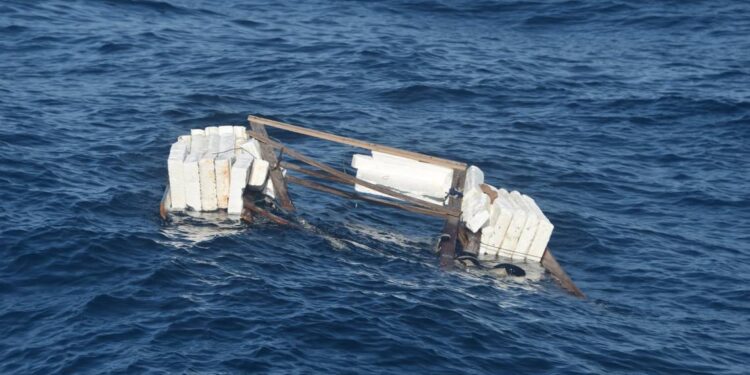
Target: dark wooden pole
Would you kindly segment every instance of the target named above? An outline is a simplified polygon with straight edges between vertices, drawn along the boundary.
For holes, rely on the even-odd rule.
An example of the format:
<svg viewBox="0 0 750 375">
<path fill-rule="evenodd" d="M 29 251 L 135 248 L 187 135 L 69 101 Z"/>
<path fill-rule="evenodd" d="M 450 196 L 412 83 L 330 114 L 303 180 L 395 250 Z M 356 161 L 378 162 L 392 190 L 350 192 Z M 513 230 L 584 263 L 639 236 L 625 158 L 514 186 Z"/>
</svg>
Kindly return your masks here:
<svg viewBox="0 0 750 375">
<path fill-rule="evenodd" d="M 460 221 L 460 216 L 453 216 L 446 219 L 438 245 L 441 269 L 452 269 L 454 265 L 456 243 L 458 238 L 458 233 Z M 452 184 L 452 188 L 453 192 L 462 192 L 466 174 L 466 169 L 454 169 Z M 461 211 L 462 195 L 450 195 L 448 205 L 448 209 L 459 212 Z"/>
<path fill-rule="evenodd" d="M 269 174 L 273 185 L 276 198 L 279 201 L 282 208 L 290 212 L 295 210 L 295 208 L 289 197 L 287 187 L 277 159 L 271 147 L 267 144 L 261 142 L 261 157 L 265 160 L 269 162 L 270 166 Z M 250 125 L 253 132 L 267 138 L 268 136 L 263 124 L 255 121 L 250 121 Z"/>
<path fill-rule="evenodd" d="M 381 185 L 374 184 L 339 171 L 334 168 L 302 154 L 282 144 L 269 139 L 266 135 L 255 132 L 249 134 L 259 141 L 268 145 L 274 148 L 280 149 L 287 155 L 304 163 L 320 169 L 333 176 L 350 184 L 358 184 L 390 196 L 394 198 L 403 200 L 418 206 L 452 215 L 457 217 L 460 216 L 460 205 L 456 208 L 445 207 L 437 204 L 431 203 L 406 195 L 395 190 Z"/>
<path fill-rule="evenodd" d="M 572 294 L 580 298 L 586 298 L 585 294 L 579 289 L 559 264 L 548 247 L 542 258 L 541 263 L 545 269 L 549 271 L 559 282 L 561 286 Z"/>
<path fill-rule="evenodd" d="M 293 176 L 286 176 L 289 183 L 296 184 L 309 188 L 345 198 L 363 201 L 377 204 L 389 207 L 397 208 L 412 212 L 431 216 L 442 217 L 452 217 L 444 213 L 416 206 L 401 203 L 394 201 L 390 201 L 352 192 L 341 190 L 336 188 Z"/>
<path fill-rule="evenodd" d="M 454 169 L 464 169 L 468 166 L 464 163 L 409 151 L 350 138 L 286 123 L 257 116 L 249 115 L 248 121 L 262 124 L 276 128 L 338 143 L 386 153 L 411 159 Z"/>
</svg>

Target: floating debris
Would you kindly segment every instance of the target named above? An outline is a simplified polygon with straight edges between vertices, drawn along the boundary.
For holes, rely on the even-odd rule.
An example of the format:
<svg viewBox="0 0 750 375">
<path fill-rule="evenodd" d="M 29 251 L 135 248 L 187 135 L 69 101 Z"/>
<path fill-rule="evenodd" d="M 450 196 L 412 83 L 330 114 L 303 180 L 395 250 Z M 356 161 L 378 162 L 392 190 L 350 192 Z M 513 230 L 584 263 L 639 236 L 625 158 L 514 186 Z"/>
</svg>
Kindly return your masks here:
<svg viewBox="0 0 750 375">
<path fill-rule="evenodd" d="M 287 182 L 346 198 L 373 203 L 446 219 L 437 247 L 442 267 L 448 269 L 455 266 L 488 269 L 497 274 L 519 277 L 527 275 L 520 264 L 540 264 L 552 274 L 566 290 L 580 297 L 584 296 L 558 264 L 548 247 L 554 227 L 534 200 L 526 194 L 488 185 L 480 168 L 463 163 L 362 141 L 255 116 L 249 116 L 250 128 L 233 125 L 211 126 L 201 129 L 192 129 L 189 135 L 181 135 L 171 147 L 167 162 L 169 181 L 161 206 L 162 217 L 166 220 L 169 212 L 190 211 L 205 212 L 226 211 L 228 215 L 251 223 L 256 215 L 281 225 L 300 225 L 283 217 L 296 210 L 287 193 Z M 265 126 L 369 150 L 370 154 L 354 154 L 351 163 L 357 174 L 353 176 L 320 162 L 268 137 Z M 348 185 L 351 189 L 341 189 L 318 181 Z M 287 170 L 316 180 L 287 175 Z M 283 156 L 294 159 L 296 163 L 282 161 Z M 272 207 L 267 207 L 259 201 L 272 202 Z M 282 215 L 273 214 L 274 209 L 280 210 Z"/>
</svg>

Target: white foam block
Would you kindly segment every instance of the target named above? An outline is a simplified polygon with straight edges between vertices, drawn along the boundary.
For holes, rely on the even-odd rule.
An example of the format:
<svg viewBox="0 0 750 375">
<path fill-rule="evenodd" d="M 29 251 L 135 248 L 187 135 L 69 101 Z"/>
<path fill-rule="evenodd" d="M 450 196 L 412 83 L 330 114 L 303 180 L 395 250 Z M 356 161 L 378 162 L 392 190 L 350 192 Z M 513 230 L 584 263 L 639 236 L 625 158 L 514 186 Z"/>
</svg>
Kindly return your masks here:
<svg viewBox="0 0 750 375">
<path fill-rule="evenodd" d="M 177 137 L 177 142 L 181 142 L 186 144 L 187 149 L 188 153 L 190 152 L 191 136 L 192 135 L 182 135 Z"/>
<path fill-rule="evenodd" d="M 190 134 L 191 136 L 198 135 L 206 135 L 205 130 L 203 129 L 191 129 L 191 133 Z"/>
<path fill-rule="evenodd" d="M 247 133 L 244 127 L 238 126 L 234 126 L 233 129 L 234 129 L 235 149 L 235 156 L 238 156 L 245 151 L 240 147 L 248 141 Z"/>
<path fill-rule="evenodd" d="M 484 173 L 477 167 L 472 165 L 467 169 L 466 174 L 464 187 L 463 191 L 466 192 L 473 189 L 479 189 L 480 185 L 484 183 Z"/>
<path fill-rule="evenodd" d="M 188 144 L 183 140 L 175 143 L 171 146 L 167 164 L 168 164 L 168 171 L 170 190 L 171 210 L 175 210 L 180 211 L 186 209 L 185 192 L 184 161 L 188 154 Z"/>
<path fill-rule="evenodd" d="M 248 185 L 255 187 L 261 187 L 266 181 L 268 175 L 269 169 L 269 163 L 266 161 L 258 158 L 257 157 L 253 163 L 251 174 Z"/>
<path fill-rule="evenodd" d="M 453 169 L 419 161 L 386 153 L 372 150 L 372 159 L 376 161 L 413 167 L 419 169 L 425 174 L 431 175 L 428 178 L 433 178 L 439 181 L 447 180 L 449 189 L 451 184 L 453 175 Z"/>
<path fill-rule="evenodd" d="M 215 131 L 207 129 L 208 137 L 208 152 L 203 155 L 199 162 L 200 172 L 201 200 L 202 211 L 213 211 L 218 209 L 215 166 L 214 162 L 219 149 L 220 137 L 218 133 L 218 127 L 214 127 Z"/>
<path fill-rule="evenodd" d="M 482 229 L 482 233 L 480 249 L 480 255 L 496 257 L 501 247 L 502 242 L 510 224 L 512 217 L 512 208 L 508 202 L 498 197 L 491 205 L 490 214 L 490 219 L 487 226 Z M 500 195 L 499 189 L 497 194 Z"/>
<path fill-rule="evenodd" d="M 392 188 L 401 192 L 420 199 L 432 202 L 442 203 L 451 186 L 452 170 L 423 163 L 387 154 L 375 153 L 380 158 L 369 157 L 365 155 L 355 155 L 352 160 L 352 165 L 357 168 L 357 178 L 376 184 Z M 364 193 L 389 197 L 389 196 L 357 184 L 354 190 Z"/>
<path fill-rule="evenodd" d="M 244 126 L 233 126 L 234 134 L 236 139 L 241 139 L 246 140 L 248 139 L 247 130 Z"/>
<path fill-rule="evenodd" d="M 229 132 L 225 132 L 221 134 L 222 127 L 220 127 L 220 136 L 219 149 L 221 150 L 214 162 L 216 178 L 217 202 L 218 208 L 225 209 L 228 207 L 230 176 L 231 167 L 234 156 L 234 133 L 231 126 L 229 126 Z"/>
<path fill-rule="evenodd" d="M 267 182 L 266 186 L 264 189 L 263 193 L 267 196 L 273 199 L 276 199 L 274 186 L 270 178 Z M 282 175 L 286 177 L 286 170 L 282 168 Z"/>
<path fill-rule="evenodd" d="M 205 134 L 210 137 L 210 136 L 215 135 L 219 135 L 219 127 L 217 126 L 210 126 L 205 128 Z"/>
<path fill-rule="evenodd" d="M 247 185 L 250 176 L 250 172 L 253 162 L 253 157 L 248 154 L 243 154 L 238 156 L 231 169 L 231 174 L 229 192 L 228 205 L 227 210 L 229 214 L 241 214 L 243 207 L 243 198 L 242 198 L 244 190 Z"/>
<path fill-rule="evenodd" d="M 185 193 L 186 207 L 196 211 L 202 211 L 201 199 L 199 162 L 207 150 L 207 140 L 201 129 L 200 132 L 195 132 L 191 137 L 191 141 L 190 152 L 186 158 L 184 164 Z"/>
<path fill-rule="evenodd" d="M 240 147 L 244 151 L 248 153 L 254 157 L 256 159 L 262 159 L 261 154 L 260 142 L 255 139 L 250 140 L 242 143 Z"/>
<path fill-rule="evenodd" d="M 465 223 L 467 228 L 474 233 L 475 233 L 481 229 L 489 219 L 490 215 L 489 211 L 490 207 L 488 196 L 477 189 L 474 189 L 465 194 L 462 203 L 462 219 Z"/>
<path fill-rule="evenodd" d="M 529 207 L 526 201 L 520 193 L 515 191 L 511 193 L 511 198 L 515 201 L 517 205 L 523 209 L 526 214 L 526 220 L 516 248 L 516 253 L 523 256 L 525 261 L 527 260 L 529 248 L 534 238 L 539 222 L 537 215 L 533 212 L 533 208 Z"/>
<path fill-rule="evenodd" d="M 499 253 L 499 255 L 507 257 L 513 260 L 522 260 L 525 254 L 520 255 L 516 254 L 516 248 L 524 227 L 526 220 L 526 213 L 523 208 L 516 205 L 510 194 L 504 191 L 500 191 L 498 199 L 502 199 L 509 203 L 511 208 L 512 216 L 508 229 L 503 239 Z"/>
<path fill-rule="evenodd" d="M 219 135 L 222 136 L 226 134 L 232 134 L 233 138 L 234 136 L 234 126 L 230 125 L 220 125 L 218 128 L 219 132 Z"/>
<path fill-rule="evenodd" d="M 527 255 L 529 259 L 533 260 L 540 261 L 545 252 L 553 231 L 554 227 L 538 206 L 534 200 L 527 196 L 524 196 L 530 206 L 532 206 L 534 214 L 536 214 L 539 219 L 539 223 L 535 237 L 531 244 Z"/>
</svg>

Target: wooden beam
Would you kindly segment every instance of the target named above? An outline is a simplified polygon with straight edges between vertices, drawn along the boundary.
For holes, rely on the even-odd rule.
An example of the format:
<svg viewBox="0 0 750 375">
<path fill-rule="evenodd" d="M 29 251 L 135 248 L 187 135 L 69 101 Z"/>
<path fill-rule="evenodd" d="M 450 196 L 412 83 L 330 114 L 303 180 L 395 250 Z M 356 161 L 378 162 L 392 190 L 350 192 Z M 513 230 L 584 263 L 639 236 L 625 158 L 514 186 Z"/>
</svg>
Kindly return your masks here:
<svg viewBox="0 0 750 375">
<path fill-rule="evenodd" d="M 248 121 L 257 123 L 292 132 L 330 141 L 370 150 L 382 152 L 415 160 L 435 165 L 456 169 L 466 169 L 467 165 L 463 163 L 400 149 L 337 135 L 321 131 L 306 128 L 257 116 L 249 115 Z"/>
<path fill-rule="evenodd" d="M 453 268 L 454 264 L 456 243 L 458 235 L 460 220 L 460 216 L 453 216 L 446 219 L 438 245 L 441 268 L 448 270 Z M 454 170 L 452 185 L 453 192 L 462 192 L 466 174 L 466 169 L 461 170 Z M 451 195 L 449 198 L 448 208 L 454 211 L 460 212 L 462 199 L 462 195 Z"/>
<path fill-rule="evenodd" d="M 286 176 L 287 180 L 291 183 L 300 185 L 309 188 L 345 198 L 358 200 L 382 205 L 390 207 L 402 209 L 407 211 L 431 216 L 442 217 L 451 217 L 443 213 L 416 206 L 409 205 L 387 200 L 381 199 L 339 189 L 304 179 L 293 176 Z"/>
<path fill-rule="evenodd" d="M 585 294 L 578 288 L 572 280 L 562 268 L 556 260 L 549 248 L 547 248 L 542 258 L 541 263 L 545 269 L 547 269 L 558 281 L 562 287 L 564 289 L 579 298 L 586 298 Z"/>
<path fill-rule="evenodd" d="M 321 179 L 329 180 L 335 182 L 347 184 L 347 182 L 335 176 L 329 174 L 325 172 L 321 171 L 307 169 L 292 163 L 282 161 L 281 166 L 282 168 L 305 174 L 309 176 Z"/>
<path fill-rule="evenodd" d="M 460 203 L 458 209 L 452 208 L 447 208 L 441 205 L 428 202 L 406 195 L 388 187 L 368 182 L 342 172 L 335 169 L 323 163 L 319 162 L 296 151 L 282 144 L 269 139 L 266 135 L 254 132 L 248 133 L 262 143 L 264 143 L 274 148 L 280 149 L 289 156 L 302 162 L 322 170 L 350 184 L 358 184 L 390 196 L 394 198 L 403 200 L 418 206 L 433 210 L 457 217 L 460 216 Z"/>
<path fill-rule="evenodd" d="M 270 164 L 270 177 L 273 184 L 275 196 L 280 203 L 282 208 L 288 211 L 293 211 L 296 210 L 288 195 L 287 187 L 282 173 L 279 167 L 277 158 L 273 151 L 273 149 L 266 144 L 261 144 L 261 157 Z M 253 132 L 267 137 L 267 133 L 263 124 L 251 120 L 250 125 Z"/>
</svg>

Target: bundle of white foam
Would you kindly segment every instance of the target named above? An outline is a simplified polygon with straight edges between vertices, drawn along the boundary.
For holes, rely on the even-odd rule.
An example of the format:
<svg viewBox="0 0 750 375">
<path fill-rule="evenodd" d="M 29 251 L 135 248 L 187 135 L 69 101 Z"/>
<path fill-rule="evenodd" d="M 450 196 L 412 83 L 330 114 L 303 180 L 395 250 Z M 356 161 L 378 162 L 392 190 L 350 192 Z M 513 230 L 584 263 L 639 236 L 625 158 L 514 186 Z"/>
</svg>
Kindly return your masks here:
<svg viewBox="0 0 750 375">
<path fill-rule="evenodd" d="M 493 200 L 489 195 L 482 191 L 481 187 L 484 183 L 484 173 L 478 168 L 472 165 L 467 171 L 462 207 L 462 217 L 468 229 L 475 233 L 481 230 L 480 258 L 487 259 L 507 258 L 513 261 L 526 261 L 540 262 L 545 251 L 553 230 L 553 226 L 532 198 L 515 191 L 510 192 L 487 185 L 498 196 Z"/>
<path fill-rule="evenodd" d="M 180 136 L 171 147 L 168 159 L 168 168 L 170 191 L 170 211 L 213 211 L 226 209 L 229 214 L 241 214 L 243 206 L 242 194 L 248 185 L 259 189 L 265 185 L 264 193 L 273 197 L 273 187 L 271 183 L 266 184 L 270 164 L 261 158 L 260 145 L 256 139 L 248 139 L 245 126 L 211 126 L 204 129 L 192 129 L 189 135 Z"/>
<path fill-rule="evenodd" d="M 540 262 L 554 227 L 542 212 L 533 199 L 516 191 L 511 192 L 484 184 L 484 174 L 478 167 L 472 166 L 467 169 L 462 202 L 462 219 L 468 229 L 474 233 L 481 231 L 480 258 L 487 259 L 505 258 L 514 261 Z M 380 152 L 373 151 L 371 156 L 358 154 L 353 156 L 352 167 L 357 169 L 356 177 L 368 182 L 392 188 L 410 196 L 432 203 L 444 204 L 452 183 L 453 173 L 452 169 L 417 161 Z M 355 191 L 376 195 L 389 196 L 360 185 L 355 185 Z M 482 190 L 482 185 L 486 185 L 485 189 L 498 194 L 492 198 Z"/>
<path fill-rule="evenodd" d="M 450 189 L 454 170 L 377 151 L 372 151 L 372 155 L 355 154 L 352 159 L 352 167 L 357 169 L 356 177 L 368 182 L 392 188 L 407 195 L 432 203 L 443 204 Z M 355 191 L 374 195 L 389 196 L 363 186 L 356 184 Z"/>
</svg>

